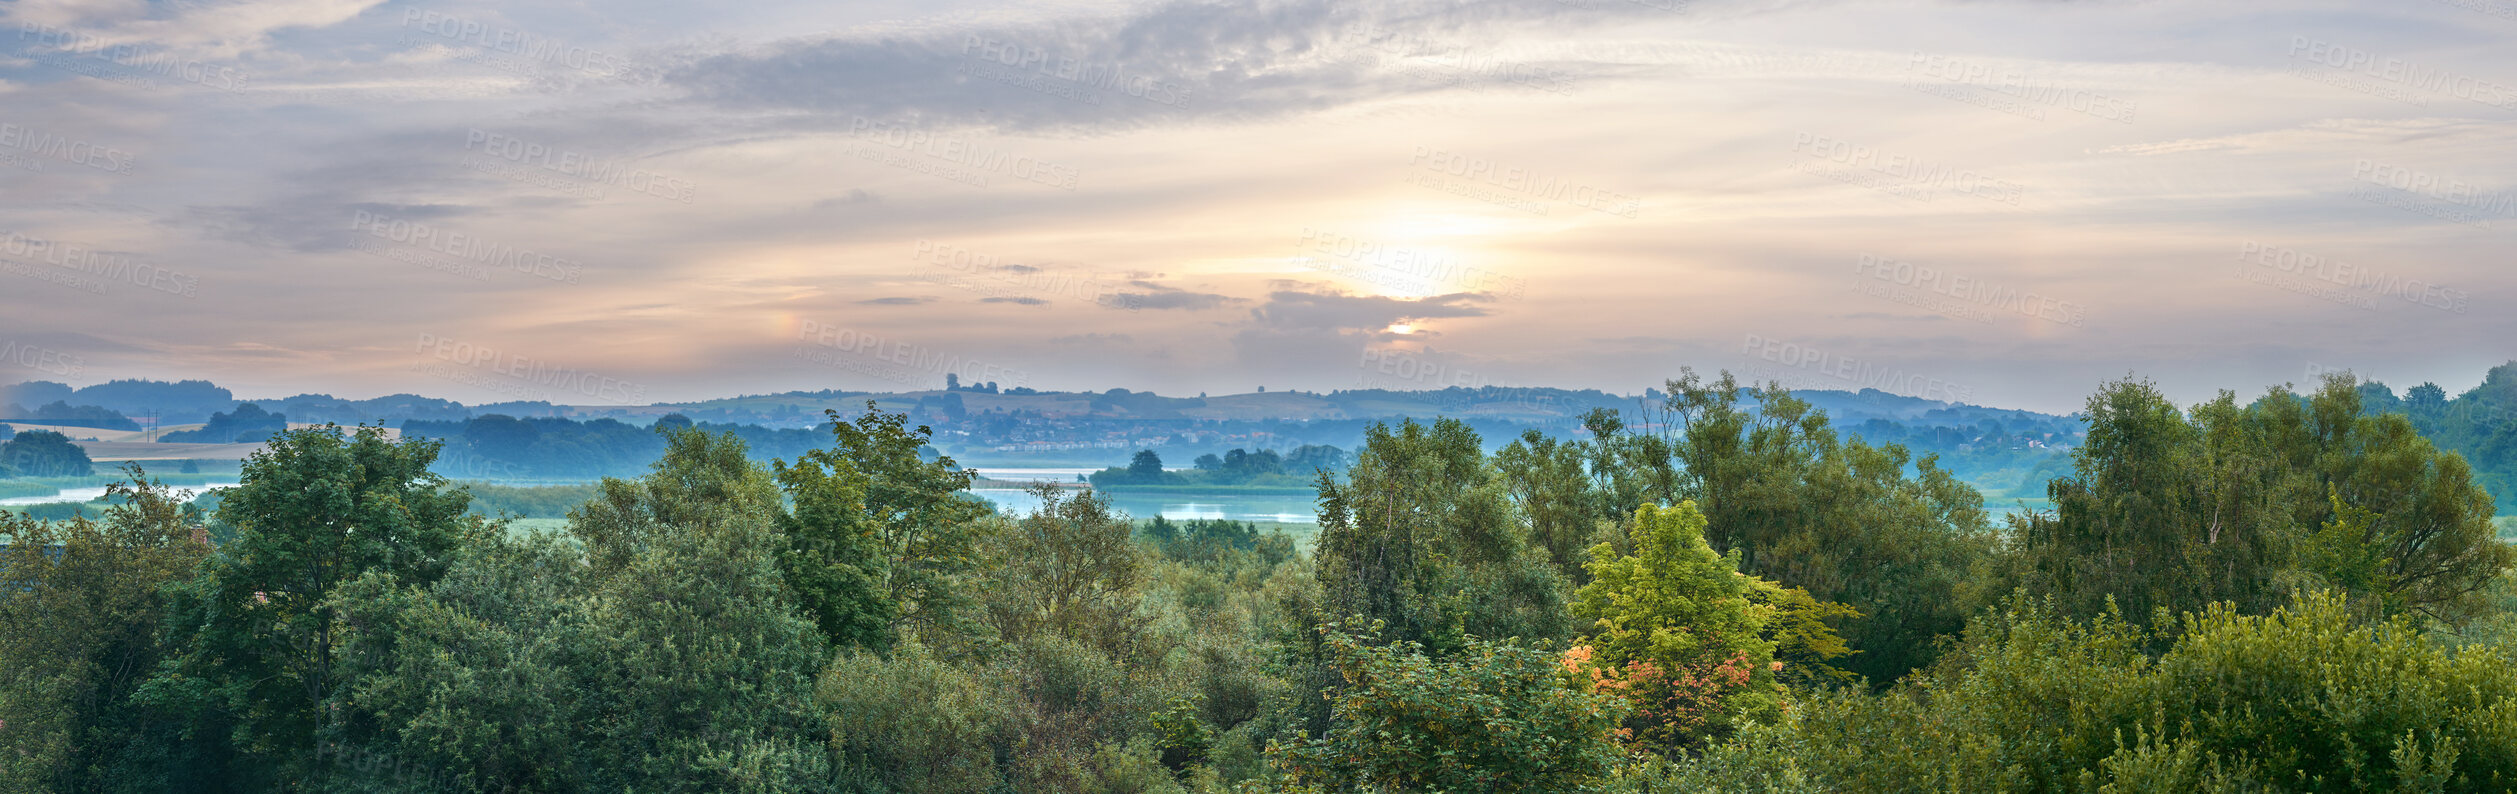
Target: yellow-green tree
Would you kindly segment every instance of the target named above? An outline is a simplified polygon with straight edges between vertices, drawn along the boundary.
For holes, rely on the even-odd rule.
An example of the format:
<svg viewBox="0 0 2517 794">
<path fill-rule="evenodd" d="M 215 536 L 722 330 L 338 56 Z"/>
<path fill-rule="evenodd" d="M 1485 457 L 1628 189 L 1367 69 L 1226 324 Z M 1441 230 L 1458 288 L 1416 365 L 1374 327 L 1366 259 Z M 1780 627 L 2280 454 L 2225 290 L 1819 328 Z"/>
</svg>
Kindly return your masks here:
<svg viewBox="0 0 2517 794">
<path fill-rule="evenodd" d="M 1668 752 L 1700 745 L 1706 739 L 1725 735 L 1747 721 L 1769 721 L 1781 713 L 1782 689 L 1775 679 L 1775 641 L 1764 636 L 1778 609 L 1753 598 L 1761 583 L 1738 572 L 1736 557 L 1716 554 L 1705 540 L 1706 519 L 1691 500 L 1669 507 L 1645 505 L 1636 511 L 1630 528 L 1632 554 L 1619 555 L 1608 543 L 1594 548 L 1589 570 L 1593 580 L 1578 591 L 1571 613 L 1590 627 L 1569 658 L 1590 673 L 1594 687 L 1623 695 L 1636 706 L 1625 722 L 1634 742 Z"/>
</svg>

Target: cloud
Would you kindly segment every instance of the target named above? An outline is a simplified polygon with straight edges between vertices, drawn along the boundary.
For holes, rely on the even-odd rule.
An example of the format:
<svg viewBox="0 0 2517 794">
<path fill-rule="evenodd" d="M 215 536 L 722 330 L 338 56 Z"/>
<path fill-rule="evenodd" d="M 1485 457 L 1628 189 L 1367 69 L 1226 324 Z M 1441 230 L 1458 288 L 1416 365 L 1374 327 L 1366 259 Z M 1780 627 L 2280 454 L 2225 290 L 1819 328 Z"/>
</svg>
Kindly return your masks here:
<svg viewBox="0 0 2517 794">
<path fill-rule="evenodd" d="M 788 40 L 746 51 L 707 56 L 663 76 L 698 102 L 740 111 L 806 111 L 841 126 L 864 116 L 878 121 L 1023 130 L 1106 129 L 1209 120 L 1250 120 L 1334 108 L 1370 99 L 1472 88 L 1554 91 L 1585 74 L 1561 62 L 1520 62 L 1504 56 L 1506 38 L 1539 23 L 1602 24 L 1629 18 L 1673 18 L 1647 4 L 1599 3 L 1593 8 L 1506 0 L 1406 1 L 1366 5 L 1336 0 L 1279 0 L 1245 3 L 1171 1 L 1126 14 L 1009 26 L 942 28 Z"/>
<path fill-rule="evenodd" d="M 879 203 L 883 200 L 879 196 L 861 188 L 854 188 L 844 194 L 823 199 L 813 203 L 813 209 L 830 209 L 855 205 Z"/>
<path fill-rule="evenodd" d="M 931 297 L 907 297 L 886 297 L 855 301 L 861 305 L 921 305 L 934 302 L 937 298 Z"/>
<path fill-rule="evenodd" d="M 1227 295 L 1211 293 L 1192 292 L 1144 280 L 1133 280 L 1130 285 L 1149 291 L 1138 293 L 1119 292 L 1111 296 L 1110 305 L 1122 306 L 1140 309 L 1167 310 L 1201 310 L 1244 301 Z"/>
<path fill-rule="evenodd" d="M 1050 302 L 1043 299 L 1027 297 L 992 296 L 980 299 L 982 303 L 1005 303 L 1029 306 L 1045 306 Z"/>
<path fill-rule="evenodd" d="M 1251 320 L 1257 327 L 1284 330 L 1378 330 L 1400 322 L 1430 319 L 1486 316 L 1489 312 L 1476 304 L 1490 300 L 1485 296 L 1473 293 L 1458 293 L 1413 300 L 1388 297 L 1293 291 L 1278 291 L 1271 294 L 1267 303 L 1251 310 Z"/>
<path fill-rule="evenodd" d="M 15 2 L 4 19 L 23 30 L 65 32 L 66 36 L 39 38 L 53 50 L 92 50 L 99 47 L 126 46 L 149 52 L 170 52 L 194 58 L 231 58 L 265 49 L 273 33 L 292 28 L 324 28 L 352 19 L 384 0 L 231 0 L 227 2 L 141 3 L 89 3 L 53 1 Z"/>
<path fill-rule="evenodd" d="M 1087 333 L 1054 337 L 1049 340 L 1052 344 L 1064 346 L 1113 346 L 1133 341 L 1133 337 L 1128 334 Z"/>
<path fill-rule="evenodd" d="M 1940 315 L 1920 314 L 1902 314 L 1883 312 L 1857 312 L 1838 315 L 1847 319 L 1867 319 L 1904 322 L 1933 322 L 1944 321 L 1949 319 Z"/>
</svg>

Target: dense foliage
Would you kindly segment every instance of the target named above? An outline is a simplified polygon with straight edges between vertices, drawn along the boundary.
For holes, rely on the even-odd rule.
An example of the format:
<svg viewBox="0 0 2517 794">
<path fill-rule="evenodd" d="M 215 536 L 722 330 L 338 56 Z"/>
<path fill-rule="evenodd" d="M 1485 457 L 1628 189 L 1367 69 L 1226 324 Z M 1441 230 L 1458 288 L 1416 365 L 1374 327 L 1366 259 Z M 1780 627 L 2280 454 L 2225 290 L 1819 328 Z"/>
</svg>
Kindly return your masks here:
<svg viewBox="0 0 2517 794">
<path fill-rule="evenodd" d="M 1451 419 L 1372 426 L 1341 470 L 1323 448 L 1221 455 L 1174 473 L 1149 449 L 1119 473 L 1142 478 L 1281 477 L 1307 460 L 1321 519 L 1310 542 L 1236 521 L 1132 520 L 1094 489 L 1039 483 L 1028 514 L 998 515 L 968 493 L 975 475 L 930 446 L 937 432 L 898 413 L 829 414 L 810 443 L 669 418 L 654 427 L 488 416 L 391 438 L 379 427 L 284 430 L 243 466 L 240 485 L 192 506 L 135 468 L 88 519 L 0 519 L 0 791 L 811 792 L 2501 791 L 2517 787 L 2517 584 L 2474 471 L 2353 380 L 2179 408 L 2137 380 L 2108 384 L 2091 398 L 2084 438 L 2046 486 L 2053 508 L 1993 524 L 1978 493 L 1874 423 L 1854 438 L 1794 394 L 1685 373 L 1649 412 L 1591 411 L 1576 434 L 1522 433 L 1491 454 L 1474 426 Z M 644 471 L 566 490 L 455 483 L 441 477 L 450 451 L 522 467 L 596 451 Z M 530 532 L 490 515 L 564 515 L 564 531 Z M 1996 423 L 1982 437 L 2054 438 L 2056 428 Z"/>
<path fill-rule="evenodd" d="M 2184 414 L 2144 382 L 2112 383 L 2089 401 L 2089 441 L 2075 458 L 2075 476 L 2055 480 L 2049 490 L 2058 510 L 2019 521 L 2021 580 L 2033 590 L 2055 593 L 2084 615 L 2111 597 L 2138 620 L 2155 606 L 2186 612 L 2220 600 L 2259 614 L 2303 588 L 2333 588 L 2376 615 L 2410 612 L 2459 624 L 2477 613 L 2481 590 L 2510 564 L 2510 550 L 2495 538 L 2493 499 L 2476 484 L 2462 457 L 2438 451 L 2403 415 L 2364 413 L 2361 393 L 2348 377 L 2334 377 L 2310 397 L 2279 389 L 2243 408 L 2229 392 Z"/>
</svg>

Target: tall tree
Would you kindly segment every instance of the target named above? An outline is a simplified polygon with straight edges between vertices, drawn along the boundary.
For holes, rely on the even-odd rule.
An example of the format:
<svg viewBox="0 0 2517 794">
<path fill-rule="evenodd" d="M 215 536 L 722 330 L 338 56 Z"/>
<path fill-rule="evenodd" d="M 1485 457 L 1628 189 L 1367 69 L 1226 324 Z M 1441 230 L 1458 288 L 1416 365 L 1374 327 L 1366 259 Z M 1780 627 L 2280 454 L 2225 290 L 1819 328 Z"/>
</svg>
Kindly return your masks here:
<svg viewBox="0 0 2517 794">
<path fill-rule="evenodd" d="M 1325 595 L 1327 614 L 1384 621 L 1389 640 L 1421 642 L 1437 656 L 1459 648 L 1467 637 L 1550 639 L 1565 636 L 1564 581 L 1512 507 L 1507 488 L 1481 450 L 1479 436 L 1463 422 L 1444 418 L 1429 426 L 1409 420 L 1395 429 L 1378 423 L 1367 429 L 1365 447 L 1343 482 L 1323 473 L 1320 478 L 1321 530 L 1317 542 L 1317 575 Z"/>
<path fill-rule="evenodd" d="M 800 462 L 795 466 L 773 461 L 776 480 L 792 500 L 792 508 L 779 516 L 779 527 L 787 545 L 779 557 L 780 571 L 803 609 L 834 645 L 884 650 L 893 644 L 899 608 L 885 584 L 891 561 L 883 544 L 884 530 L 866 506 L 867 476 L 852 465 L 833 467 Z"/>
<path fill-rule="evenodd" d="M 1515 503 L 1530 522 L 1532 538 L 1566 579 L 1577 585 L 1590 580 L 1585 564 L 1591 547 L 1614 535 L 1614 517 L 1625 510 L 1608 502 L 1612 495 L 1599 488 L 1588 467 L 1595 459 L 1590 442 L 1582 439 L 1560 440 L 1533 429 L 1495 454 L 1494 463 Z"/>
<path fill-rule="evenodd" d="M 469 496 L 428 471 L 439 444 L 424 440 L 388 441 L 383 428 L 361 427 L 350 433 L 329 426 L 282 433 L 243 464 L 240 485 L 227 490 L 216 516 L 231 536 L 193 579 L 173 588 L 167 639 L 179 649 L 144 687 L 141 699 L 190 717 L 197 741 L 221 741 L 248 773 L 282 786 L 306 781 L 320 735 L 331 726 L 321 707 L 344 687 L 335 658 L 345 618 L 331 599 L 342 585 L 372 570 L 424 585 L 442 575 L 461 549 L 494 529 L 480 517 L 466 515 Z M 225 735 L 203 735 L 206 726 L 226 726 Z"/>
<path fill-rule="evenodd" d="M 802 559 L 790 556 L 790 576 L 800 581 L 828 575 L 844 579 L 855 574 L 830 570 L 844 564 L 879 582 L 880 599 L 854 589 L 854 584 L 803 587 L 810 611 L 822 616 L 855 615 L 863 608 L 888 613 L 890 628 L 951 623 L 960 619 L 971 597 L 955 585 L 977 563 L 977 541 L 989 508 L 966 493 L 976 473 L 962 468 L 949 456 L 926 457 L 920 453 L 934 433 L 928 426 L 908 426 L 906 414 L 883 414 L 868 400 L 865 413 L 851 422 L 828 410 L 835 446 L 808 451 L 791 463 L 777 466 L 778 478 L 798 495 L 800 511 L 787 531 L 807 548 Z M 845 497 L 828 491 L 861 488 L 861 513 L 849 513 Z M 869 542 L 879 552 L 879 560 L 854 549 Z M 824 489 L 807 507 L 804 490 Z M 857 628 L 834 634 L 855 637 L 869 636 Z"/>
<path fill-rule="evenodd" d="M 128 700 L 165 655 L 155 636 L 165 621 L 167 597 L 160 588 L 191 576 L 210 550 L 196 519 L 187 515 L 181 497 L 131 465 L 129 482 L 110 485 L 104 521 L 39 522 L 17 514 L 0 513 L 0 635 L 0 727 L 0 792 L 97 791 L 115 783 L 146 786 L 134 758 L 175 743 L 156 716 Z"/>
<path fill-rule="evenodd" d="M 1845 621 L 1844 636 L 1858 652 L 1843 667 L 1883 684 L 1934 658 L 1937 637 L 1956 634 L 1982 597 L 1973 583 L 1975 571 L 1991 557 L 1995 541 L 1978 493 L 1926 456 L 1916 460 L 1902 446 L 1840 438 L 1825 414 L 1777 386 L 1741 388 L 1727 372 L 1710 382 L 1689 370 L 1669 382 L 1663 412 L 1612 445 L 1603 433 L 1600 444 L 1629 472 L 1606 481 L 1625 499 L 1638 492 L 1664 505 L 1692 499 L 1708 519 L 1706 538 L 1714 550 L 1739 555 L 1741 571 L 1803 590 L 1817 602 L 1842 602 L 1863 616 Z M 1619 424 L 1594 416 L 1594 433 L 1613 432 Z"/>
<path fill-rule="evenodd" d="M 605 478 L 600 485 L 600 496 L 570 513 L 572 530 L 587 546 L 589 560 L 598 574 L 618 572 L 667 533 L 712 534 L 735 522 L 758 520 L 779 514 L 781 493 L 768 471 L 749 459 L 745 442 L 730 434 L 711 434 L 688 426 L 656 428 L 666 441 L 666 450 L 647 476 L 632 480 Z"/>
</svg>

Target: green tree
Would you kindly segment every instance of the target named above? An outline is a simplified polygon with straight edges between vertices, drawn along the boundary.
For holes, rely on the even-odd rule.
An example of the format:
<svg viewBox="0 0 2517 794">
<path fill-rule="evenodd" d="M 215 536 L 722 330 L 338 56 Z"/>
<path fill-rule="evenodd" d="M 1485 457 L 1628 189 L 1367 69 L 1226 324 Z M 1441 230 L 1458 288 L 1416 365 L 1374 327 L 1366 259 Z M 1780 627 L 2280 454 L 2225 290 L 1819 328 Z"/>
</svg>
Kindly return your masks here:
<svg viewBox="0 0 2517 794">
<path fill-rule="evenodd" d="M 1159 455 L 1152 450 L 1148 449 L 1135 453 L 1127 469 L 1129 475 L 1136 481 L 1149 483 L 1162 481 L 1166 473 Z"/>
<path fill-rule="evenodd" d="M 985 616 L 1000 640 L 1019 645 L 1047 632 L 1093 646 L 1114 659 L 1145 657 L 1149 618 L 1139 610 L 1145 565 L 1142 551 L 1133 543 L 1131 522 L 1110 508 L 1107 497 L 1088 491 L 1074 495 L 1050 483 L 1037 483 L 1028 490 L 1041 504 L 991 543 L 985 576 Z"/>
<path fill-rule="evenodd" d="M 1977 573 L 1992 560 L 1996 542 L 1978 492 L 1937 465 L 1935 457 L 1914 458 L 1899 444 L 1879 446 L 1837 436 L 1826 415 L 1776 386 L 1744 390 L 1726 373 L 1710 383 L 1690 371 L 1667 383 L 1666 413 L 1655 423 L 1665 435 L 1630 437 L 1611 445 L 1616 460 L 1641 472 L 1611 486 L 1618 494 L 1644 493 L 1662 505 L 1693 499 L 1708 520 L 1707 539 L 1713 550 L 1738 555 L 1742 572 L 1806 591 L 1815 601 L 1841 603 L 1861 616 L 1837 615 L 1842 634 L 1859 653 L 1844 660 L 1844 668 L 1882 684 L 1931 661 L 1939 638 L 1960 632 L 1969 613 L 1985 600 Z M 1617 425 L 1595 416 L 1594 432 L 1612 431 Z"/>
<path fill-rule="evenodd" d="M 2494 506 L 2460 456 L 2439 451 L 2400 414 L 2368 414 L 2354 379 L 2337 374 L 2309 398 L 2281 388 L 2242 408 L 2230 392 L 2182 413 L 2146 382 L 2111 383 L 2090 399 L 2088 443 L 2074 453 L 2075 475 L 2050 484 L 2056 512 L 2020 521 L 2023 584 L 2056 595 L 2076 614 L 2091 614 L 2110 596 L 2135 617 L 2158 607 L 2181 612 L 2224 600 L 2243 613 L 2263 614 L 2303 589 L 2341 588 L 2369 605 L 2373 614 L 2409 613 L 2453 624 L 2477 614 L 2482 592 L 2511 562 L 2511 551 L 2497 540 L 2489 519 Z"/>
<path fill-rule="evenodd" d="M 1483 454 L 1477 434 L 1458 420 L 1442 419 L 1428 427 L 1408 420 L 1396 429 L 1377 424 L 1366 430 L 1366 445 L 1343 483 L 1323 473 L 1319 482 L 1321 530 L 1317 540 L 1317 572 L 1329 614 L 1350 614 L 1385 622 L 1391 640 L 1421 642 L 1438 657 L 1460 647 L 1467 635 L 1553 639 L 1565 636 L 1564 582 L 1513 508 L 1506 487 Z"/>
<path fill-rule="evenodd" d="M 586 544 L 589 562 L 599 574 L 619 572 L 668 533 L 712 534 L 729 524 L 778 514 L 781 494 L 769 473 L 748 458 L 746 444 L 732 434 L 714 435 L 689 427 L 658 429 L 666 437 L 667 447 L 649 475 L 633 480 L 604 478 L 597 498 L 569 513 L 572 532 Z"/>
<path fill-rule="evenodd" d="M 233 534 L 191 581 L 173 587 L 167 641 L 176 648 L 138 698 L 187 717 L 190 740 L 221 743 L 249 775 L 292 786 L 303 780 L 330 720 L 321 709 L 345 687 L 336 658 L 345 617 L 331 599 L 343 585 L 373 570 L 421 585 L 441 577 L 460 550 L 496 528 L 467 513 L 468 495 L 427 471 L 439 445 L 425 440 L 390 442 L 381 428 L 362 427 L 349 434 L 330 426 L 281 433 L 243 463 L 240 485 L 227 490 L 216 517 Z"/>
<path fill-rule="evenodd" d="M 31 430 L 16 434 L 0 444 L 0 476 L 38 477 L 87 476 L 94 472 L 89 457 L 83 449 L 58 432 L 43 430 Z"/>
<path fill-rule="evenodd" d="M 355 684 L 332 708 L 349 717 L 324 758 L 388 761 L 394 774 L 375 773 L 364 763 L 327 765 L 331 788 L 367 786 L 393 790 L 636 791 L 796 791 L 821 786 L 831 773 L 818 713 L 811 706 L 812 680 L 826 658 L 829 642 L 799 613 L 779 571 L 778 495 L 767 471 L 746 459 L 740 439 L 683 428 L 670 434 L 670 450 L 645 479 L 607 483 L 604 495 L 571 519 L 583 547 L 606 549 L 600 561 L 553 537 L 483 540 L 443 578 L 417 585 L 387 571 L 372 571 L 335 599 L 350 619 L 343 637 Z"/>
<path fill-rule="evenodd" d="M 56 524 L 0 512 L 0 616 L 0 727 L 0 792 L 93 791 L 118 783 L 137 784 L 133 759 L 175 740 L 150 713 L 129 699 L 166 653 L 155 637 L 167 617 L 167 597 L 160 588 L 189 577 L 208 554 L 206 538 L 177 495 L 132 464 L 129 482 L 109 485 L 108 499 L 115 502 L 99 523 L 80 518 Z"/>
<path fill-rule="evenodd" d="M 1553 439 L 1534 429 L 1497 452 L 1493 462 L 1519 508 L 1529 521 L 1532 537 L 1568 582 L 1578 585 L 1589 581 L 1585 564 L 1591 547 L 1614 536 L 1619 510 L 1606 503 L 1610 495 L 1599 487 L 1589 468 L 1595 460 L 1587 441 Z"/>
<path fill-rule="evenodd" d="M 2258 404 L 2267 415 L 2281 405 L 2303 405 L 2314 417 L 2303 423 L 2323 442 L 2283 450 L 2293 464 L 2314 462 L 2315 479 L 2294 484 L 2287 495 L 2295 525 L 2304 528 L 2347 526 L 2383 560 L 2382 577 L 2360 592 L 2384 604 L 2388 614 L 2407 613 L 2452 624 L 2461 623 L 2480 613 L 2483 591 L 2512 564 L 2514 552 L 2499 540 L 2491 519 L 2496 505 L 2461 455 L 2440 450 L 2402 414 L 2370 414 L 2353 377 L 2336 373 L 2308 400 L 2285 399 L 2282 390 Z"/>
<path fill-rule="evenodd" d="M 842 626 L 859 626 L 860 616 L 888 615 L 891 632 L 911 625 L 951 625 L 961 619 L 972 598 L 955 584 L 978 563 L 977 542 L 989 507 L 966 494 L 975 473 L 961 468 L 950 456 L 923 457 L 920 451 L 933 435 L 929 426 L 908 427 L 905 414 L 883 414 L 868 400 L 866 412 L 851 422 L 828 410 L 836 445 L 806 452 L 792 464 L 780 464 L 777 474 L 803 506 L 806 491 L 823 489 L 787 528 L 799 547 L 789 554 L 787 568 L 808 601 L 807 611 Z M 846 581 L 858 573 L 879 582 L 879 599 Z M 861 486 L 861 514 L 851 514 L 842 491 Z M 868 630 L 850 627 L 834 636 L 865 638 Z M 869 543 L 875 553 L 861 551 Z"/>
<path fill-rule="evenodd" d="M 781 571 L 802 607 L 833 643 L 843 647 L 887 648 L 894 640 L 898 607 L 885 583 L 890 560 L 883 545 L 884 531 L 866 505 L 867 477 L 854 466 L 833 467 L 802 461 L 793 466 L 773 461 L 776 479 L 792 500 L 791 510 L 780 515 L 779 526 L 788 546 L 779 558 Z"/>
</svg>

